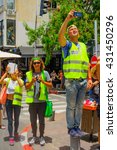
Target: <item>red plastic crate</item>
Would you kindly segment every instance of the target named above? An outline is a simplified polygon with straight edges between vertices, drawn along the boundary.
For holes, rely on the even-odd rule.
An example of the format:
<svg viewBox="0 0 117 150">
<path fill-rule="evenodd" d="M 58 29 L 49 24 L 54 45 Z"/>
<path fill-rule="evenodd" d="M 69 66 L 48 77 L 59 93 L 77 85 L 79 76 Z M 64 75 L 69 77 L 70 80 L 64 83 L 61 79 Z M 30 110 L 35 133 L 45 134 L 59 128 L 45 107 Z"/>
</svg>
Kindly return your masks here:
<svg viewBox="0 0 117 150">
<path fill-rule="evenodd" d="M 97 108 L 97 106 L 85 105 L 83 105 L 83 109 L 92 110 L 96 110 Z"/>
</svg>

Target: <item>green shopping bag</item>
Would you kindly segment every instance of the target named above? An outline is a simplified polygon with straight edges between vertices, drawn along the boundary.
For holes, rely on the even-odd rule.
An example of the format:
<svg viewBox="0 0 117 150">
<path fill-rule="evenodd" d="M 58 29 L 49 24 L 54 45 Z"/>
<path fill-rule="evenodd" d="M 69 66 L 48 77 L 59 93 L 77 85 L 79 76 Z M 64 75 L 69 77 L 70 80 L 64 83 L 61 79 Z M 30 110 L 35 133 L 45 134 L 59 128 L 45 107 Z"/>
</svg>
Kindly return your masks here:
<svg viewBox="0 0 117 150">
<path fill-rule="evenodd" d="M 53 105 L 52 101 L 48 100 L 46 102 L 46 106 L 45 117 L 51 117 L 53 114 Z"/>
</svg>

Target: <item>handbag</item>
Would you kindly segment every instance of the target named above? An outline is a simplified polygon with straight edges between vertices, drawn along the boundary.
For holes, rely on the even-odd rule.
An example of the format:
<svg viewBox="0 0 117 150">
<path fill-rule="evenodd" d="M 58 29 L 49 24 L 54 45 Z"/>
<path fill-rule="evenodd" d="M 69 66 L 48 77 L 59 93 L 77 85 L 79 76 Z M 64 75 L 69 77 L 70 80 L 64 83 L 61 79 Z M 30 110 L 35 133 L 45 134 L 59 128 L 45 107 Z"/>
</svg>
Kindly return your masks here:
<svg viewBox="0 0 117 150">
<path fill-rule="evenodd" d="M 52 101 L 48 99 L 48 92 L 46 90 L 46 97 L 47 101 L 46 99 L 46 104 L 45 117 L 51 117 L 53 114 L 53 105 Z"/>
<path fill-rule="evenodd" d="M 6 85 L 2 87 L 0 94 L 0 104 L 5 104 L 6 102 L 7 95 L 6 92 L 7 88 Z"/>
<path fill-rule="evenodd" d="M 7 92 L 7 88 L 11 79 L 9 78 L 7 83 L 2 86 L 0 93 L 0 104 L 6 104 L 7 95 L 6 90 Z"/>
<path fill-rule="evenodd" d="M 53 105 L 52 101 L 48 100 L 46 102 L 46 106 L 45 117 L 51 117 L 53 114 Z"/>
</svg>

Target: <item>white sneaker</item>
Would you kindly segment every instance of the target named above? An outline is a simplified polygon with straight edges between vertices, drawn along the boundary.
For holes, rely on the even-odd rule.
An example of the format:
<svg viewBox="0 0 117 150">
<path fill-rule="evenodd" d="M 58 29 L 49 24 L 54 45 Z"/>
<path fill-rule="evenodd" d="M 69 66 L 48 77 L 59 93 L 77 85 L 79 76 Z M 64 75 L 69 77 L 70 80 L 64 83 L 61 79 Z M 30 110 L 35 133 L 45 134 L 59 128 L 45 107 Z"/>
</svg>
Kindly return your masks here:
<svg viewBox="0 0 117 150">
<path fill-rule="evenodd" d="M 29 141 L 29 145 L 33 145 L 36 141 L 36 137 L 34 137 Z"/>
<path fill-rule="evenodd" d="M 40 137 L 40 144 L 41 146 L 45 145 L 45 141 L 44 137 Z"/>
</svg>

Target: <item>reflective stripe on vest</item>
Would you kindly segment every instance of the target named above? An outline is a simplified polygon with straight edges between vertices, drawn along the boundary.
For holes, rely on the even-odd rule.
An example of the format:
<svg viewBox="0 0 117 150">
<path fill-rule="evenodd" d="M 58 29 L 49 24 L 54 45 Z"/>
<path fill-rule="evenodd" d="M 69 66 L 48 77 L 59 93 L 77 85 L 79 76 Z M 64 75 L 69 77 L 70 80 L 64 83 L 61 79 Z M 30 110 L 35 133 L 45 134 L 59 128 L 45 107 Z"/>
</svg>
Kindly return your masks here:
<svg viewBox="0 0 117 150">
<path fill-rule="evenodd" d="M 21 106 L 22 102 L 21 104 L 22 98 L 22 87 L 20 87 L 19 85 L 15 87 L 14 96 L 13 101 L 13 105 L 16 105 Z"/>
<path fill-rule="evenodd" d="M 64 62 L 63 67 L 65 78 L 87 78 L 88 65 L 89 61 L 87 54 L 86 47 L 87 46 L 83 43 L 79 42 L 80 47 L 78 48 L 73 42 L 72 45 L 69 51 L 70 55 L 68 55 L 65 59 L 64 57 Z"/>
<path fill-rule="evenodd" d="M 32 103 L 34 100 L 34 85 L 32 85 L 30 89 L 27 89 L 27 92 L 26 103 Z M 40 84 L 40 93 L 39 100 L 45 100 L 43 101 L 47 100 L 46 94 L 47 96 L 46 92 L 47 94 L 47 88 L 41 81 Z M 33 73 L 31 72 L 33 71 L 28 71 L 26 74 L 28 81 L 31 82 Z M 41 73 L 42 80 L 43 79 L 45 82 L 46 80 L 45 75 L 43 70 Z"/>
</svg>

